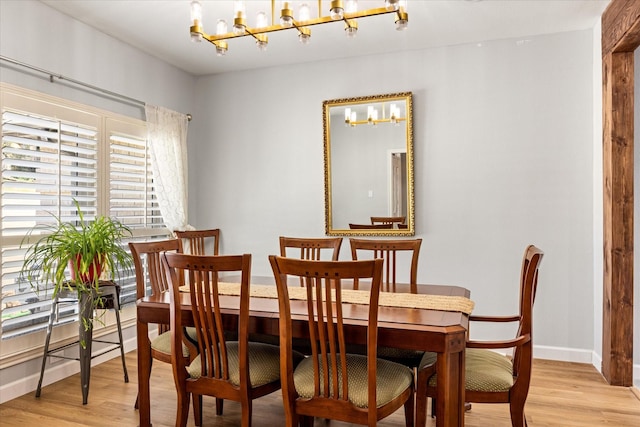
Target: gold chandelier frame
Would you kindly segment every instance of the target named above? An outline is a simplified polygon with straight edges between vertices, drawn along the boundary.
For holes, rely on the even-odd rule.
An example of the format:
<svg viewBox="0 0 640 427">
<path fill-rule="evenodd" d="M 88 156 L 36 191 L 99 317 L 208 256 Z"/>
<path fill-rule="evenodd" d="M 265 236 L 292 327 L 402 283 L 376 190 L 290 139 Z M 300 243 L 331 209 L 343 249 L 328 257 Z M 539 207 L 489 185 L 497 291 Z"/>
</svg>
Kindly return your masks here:
<svg viewBox="0 0 640 427">
<path fill-rule="evenodd" d="M 201 9 L 199 15 L 193 15 L 194 3 L 197 3 L 197 7 L 201 8 L 199 1 L 195 0 L 192 3 L 192 24 L 189 29 L 193 40 L 198 41 L 204 39 L 215 45 L 219 55 L 224 55 L 228 48 L 227 40 L 249 36 L 254 38 L 259 47 L 266 47 L 268 40 L 267 34 L 279 31 L 296 29 L 300 37 L 306 41 L 311 37 L 311 26 L 343 21 L 348 35 L 355 35 L 358 27 L 357 19 L 387 14 L 396 14 L 395 22 L 398 30 L 406 28 L 408 21 L 408 15 L 404 7 L 400 5 L 400 1 L 396 0 L 385 2 L 394 5 L 389 7 L 384 7 L 352 12 L 344 11 L 343 0 L 331 0 L 331 12 L 336 8 L 343 9 L 342 18 L 336 19 L 330 15 L 322 17 L 322 0 L 318 0 L 318 18 L 301 21 L 294 19 L 293 12 L 288 6 L 289 2 L 283 2 L 285 6 L 281 10 L 281 17 L 287 17 L 291 23 L 290 27 L 279 24 L 275 24 L 276 14 L 275 0 L 271 0 L 271 26 L 257 27 L 252 28 L 246 25 L 246 16 L 240 13 L 233 17 L 234 26 L 238 25 L 244 27 L 244 32 L 240 34 L 232 31 L 221 34 L 207 34 L 202 27 Z"/>
</svg>

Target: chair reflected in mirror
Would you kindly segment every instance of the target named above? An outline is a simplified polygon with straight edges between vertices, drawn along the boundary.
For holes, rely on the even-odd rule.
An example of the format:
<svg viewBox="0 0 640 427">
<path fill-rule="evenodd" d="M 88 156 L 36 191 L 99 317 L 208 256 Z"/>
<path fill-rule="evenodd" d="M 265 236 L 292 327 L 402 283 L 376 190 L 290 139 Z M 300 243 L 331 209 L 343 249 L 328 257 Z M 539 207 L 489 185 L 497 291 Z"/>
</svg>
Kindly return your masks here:
<svg viewBox="0 0 640 427">
<path fill-rule="evenodd" d="M 391 224 L 392 226 L 391 228 L 397 227 L 398 228 L 407 228 L 406 223 L 406 216 L 390 216 L 386 217 L 380 216 L 381 217 L 371 216 L 370 219 L 372 225 L 383 224 Z M 401 227 L 402 224 L 405 227 Z"/>
<path fill-rule="evenodd" d="M 393 225 L 392 223 L 384 224 L 362 224 L 350 223 L 349 226 L 350 229 L 373 230 L 380 229 L 393 229 Z"/>
</svg>

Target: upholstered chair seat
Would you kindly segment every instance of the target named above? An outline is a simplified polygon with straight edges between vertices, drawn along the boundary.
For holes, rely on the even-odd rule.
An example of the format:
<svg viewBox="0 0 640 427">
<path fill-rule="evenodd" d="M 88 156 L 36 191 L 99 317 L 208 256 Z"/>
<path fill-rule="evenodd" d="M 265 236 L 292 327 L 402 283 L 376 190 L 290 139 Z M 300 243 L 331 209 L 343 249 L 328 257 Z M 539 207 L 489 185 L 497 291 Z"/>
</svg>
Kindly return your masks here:
<svg viewBox="0 0 640 427">
<path fill-rule="evenodd" d="M 255 342 L 249 342 L 249 380 L 252 388 L 258 387 L 273 382 L 278 381 L 280 377 L 280 351 L 279 347 L 263 343 Z M 232 341 L 226 343 L 228 361 L 229 365 L 229 381 L 236 386 L 240 386 L 239 371 L 238 341 Z M 202 362 L 199 354 L 187 368 L 186 368 L 191 378 L 200 378 L 202 370 Z M 298 353 L 294 355 L 298 361 L 305 359 L 302 354 Z"/>
<path fill-rule="evenodd" d="M 171 353 L 171 335 L 170 330 L 159 335 L 151 341 L 151 347 L 154 351 L 166 354 L 170 357 Z M 196 336 L 195 329 L 191 327 L 187 327 L 186 330 L 189 339 L 193 342 L 197 342 L 197 338 Z M 189 350 L 187 345 L 183 344 L 182 349 L 183 357 L 188 358 L 189 356 Z"/>
<path fill-rule="evenodd" d="M 470 348 L 466 350 L 465 367 L 465 388 L 467 391 L 490 392 L 505 392 L 511 389 L 514 383 L 513 376 L 513 368 L 512 361 L 506 356 L 490 350 Z M 429 383 L 429 387 L 436 387 L 437 381 L 437 374 L 430 376 Z M 434 363 L 425 358 L 421 363 L 419 369 Z"/>
<path fill-rule="evenodd" d="M 380 407 L 390 402 L 401 395 L 408 388 L 412 386 L 414 378 L 412 370 L 400 364 L 380 359 L 377 361 L 376 380 L 376 406 Z M 367 357 L 362 355 L 352 355 L 348 354 L 346 358 L 349 375 L 348 391 L 350 403 L 360 408 L 368 408 L 368 386 Z M 314 379 L 313 360 L 309 357 L 302 361 L 294 371 L 294 382 L 297 393 L 302 398 L 312 398 L 314 394 Z M 341 385 L 342 371 L 338 364 L 338 376 Z M 320 378 L 324 372 L 320 363 Z M 331 374 L 330 375 L 330 388 L 332 387 Z"/>
</svg>

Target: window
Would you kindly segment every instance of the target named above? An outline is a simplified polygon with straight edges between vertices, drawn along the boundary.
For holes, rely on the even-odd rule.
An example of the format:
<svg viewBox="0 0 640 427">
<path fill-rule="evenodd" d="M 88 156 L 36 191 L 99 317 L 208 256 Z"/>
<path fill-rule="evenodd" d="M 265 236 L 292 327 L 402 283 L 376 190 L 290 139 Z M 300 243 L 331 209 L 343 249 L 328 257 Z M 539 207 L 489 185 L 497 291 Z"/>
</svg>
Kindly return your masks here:
<svg viewBox="0 0 640 427">
<path fill-rule="evenodd" d="M 135 239 L 166 235 L 167 231 L 163 223 L 155 197 L 144 122 L 7 85 L 1 84 L 2 111 L 2 159 L 0 248 L 1 288 L 2 294 L 0 334 L 2 340 L 28 336 L 45 328 L 49 317 L 51 292 L 35 292 L 20 273 L 25 251 L 27 233 L 33 226 L 53 223 L 58 217 L 65 221 L 79 220 L 73 199 L 79 202 L 87 219 L 99 215 L 115 216 L 132 229 Z M 122 305 L 135 301 L 135 277 L 132 273 L 120 279 Z M 60 313 L 60 322 L 74 322 L 77 317 L 75 306 L 70 305 Z M 12 346 L 13 353 L 23 345 Z M 9 353 L 3 349 L 0 358 Z M 36 232 L 31 238 L 40 237 Z"/>
</svg>

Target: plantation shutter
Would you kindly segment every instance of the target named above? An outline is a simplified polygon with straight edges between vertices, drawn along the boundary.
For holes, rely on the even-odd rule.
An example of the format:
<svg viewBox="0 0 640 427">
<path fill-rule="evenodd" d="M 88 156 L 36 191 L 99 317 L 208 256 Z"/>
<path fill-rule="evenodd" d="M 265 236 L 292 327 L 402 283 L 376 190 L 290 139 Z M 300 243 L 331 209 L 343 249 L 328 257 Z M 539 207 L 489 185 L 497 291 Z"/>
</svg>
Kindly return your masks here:
<svg viewBox="0 0 640 427">
<path fill-rule="evenodd" d="M 78 200 L 88 220 L 95 216 L 97 207 L 97 138 L 98 130 L 95 124 L 70 123 L 57 119 L 19 112 L 3 111 L 2 116 L 2 252 L 2 338 L 4 339 L 43 327 L 49 316 L 51 295 L 49 291 L 51 284 L 39 283 L 40 289 L 37 293 L 20 273 L 26 245 L 21 248 L 25 234 L 34 226 L 43 227 L 43 231 L 35 231 L 31 237 L 36 238 L 46 231 L 45 227 L 56 223 L 56 216 L 64 221 L 79 221 L 73 200 Z M 61 322 L 75 320 L 75 306 L 71 305 L 59 314 Z"/>
<path fill-rule="evenodd" d="M 150 160 L 149 149 L 146 139 L 146 127 L 140 127 L 136 128 L 120 124 L 117 131 L 109 131 L 110 149 L 110 171 L 109 175 L 110 191 L 109 215 L 117 218 L 132 230 L 136 236 L 147 236 L 156 234 L 153 230 L 163 230 L 164 226 L 153 187 L 153 177 Z M 121 288 L 121 303 L 134 302 L 136 297 L 135 271 L 124 272 L 119 281 Z M 107 123 L 107 129 L 111 129 L 111 123 Z"/>
</svg>

